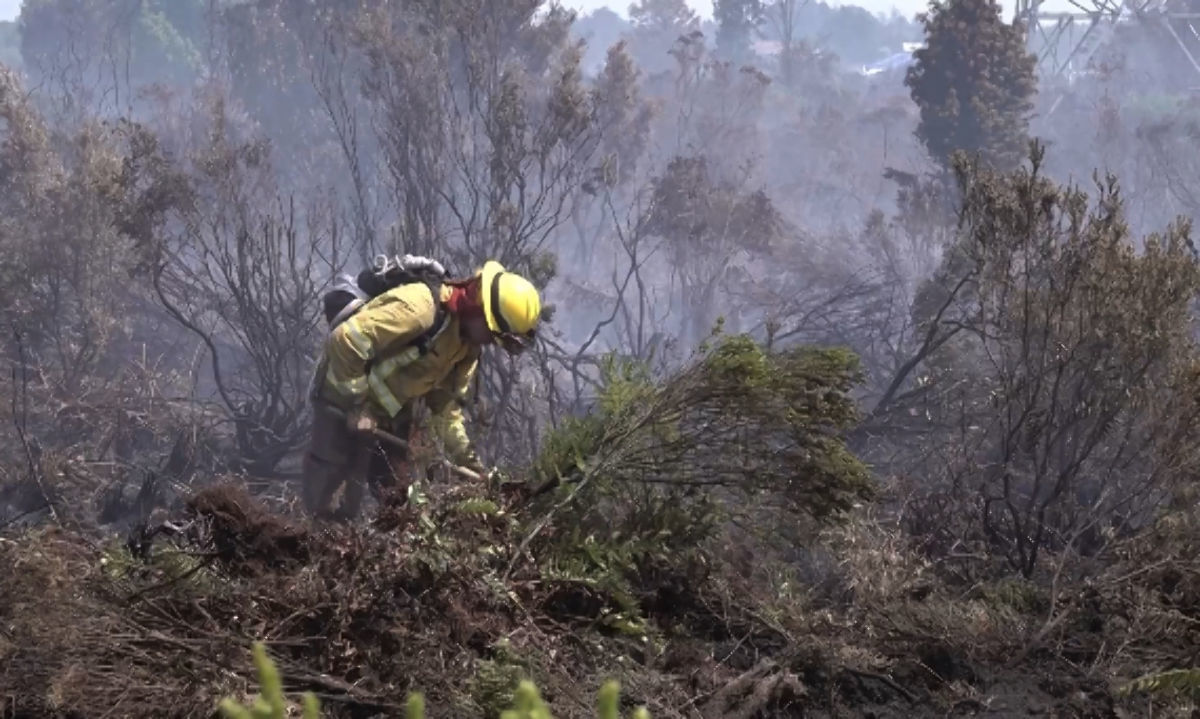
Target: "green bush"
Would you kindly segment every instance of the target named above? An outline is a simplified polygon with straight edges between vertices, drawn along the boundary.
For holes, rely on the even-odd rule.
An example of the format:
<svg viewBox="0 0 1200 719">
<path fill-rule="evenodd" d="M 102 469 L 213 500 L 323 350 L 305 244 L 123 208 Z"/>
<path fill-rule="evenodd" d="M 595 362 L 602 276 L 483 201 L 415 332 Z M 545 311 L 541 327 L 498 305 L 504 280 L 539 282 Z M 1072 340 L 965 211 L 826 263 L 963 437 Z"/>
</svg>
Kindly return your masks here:
<svg viewBox="0 0 1200 719">
<path fill-rule="evenodd" d="M 539 542 L 527 542 L 544 581 L 555 583 L 561 595 L 588 606 L 586 618 L 617 634 L 647 639 L 641 589 L 667 577 L 691 588 L 703 583 L 732 526 L 757 526 L 779 546 L 792 546 L 807 529 L 840 519 L 855 505 L 874 496 L 874 485 L 864 464 L 847 449 L 842 433 L 857 421 L 856 406 L 848 393 L 860 379 L 857 357 L 847 350 L 804 347 L 773 352 L 745 335 L 718 335 L 702 346 L 695 360 L 666 377 L 655 377 L 646 366 L 612 357 L 603 365 L 602 388 L 590 415 L 563 424 L 546 438 L 533 470 L 538 483 L 561 483 L 544 511 L 533 505 L 531 514 Z"/>
<path fill-rule="evenodd" d="M 867 468 L 846 448 L 841 433 L 857 421 L 856 407 L 848 392 L 861 378 L 856 356 L 847 350 L 803 348 L 770 352 L 745 335 L 723 337 L 703 349 L 696 361 L 669 377 L 655 380 L 644 367 L 611 359 L 605 367 L 601 394 L 591 415 L 566 423 L 547 437 L 533 471 L 540 481 L 562 481 L 561 494 L 574 500 L 559 514 L 567 546 L 576 547 L 589 537 L 606 545 L 619 538 L 625 558 L 636 559 L 650 550 L 672 553 L 690 550 L 703 542 L 730 512 L 751 511 L 746 498 L 772 497 L 787 513 L 821 521 L 832 520 L 875 493 Z"/>
</svg>

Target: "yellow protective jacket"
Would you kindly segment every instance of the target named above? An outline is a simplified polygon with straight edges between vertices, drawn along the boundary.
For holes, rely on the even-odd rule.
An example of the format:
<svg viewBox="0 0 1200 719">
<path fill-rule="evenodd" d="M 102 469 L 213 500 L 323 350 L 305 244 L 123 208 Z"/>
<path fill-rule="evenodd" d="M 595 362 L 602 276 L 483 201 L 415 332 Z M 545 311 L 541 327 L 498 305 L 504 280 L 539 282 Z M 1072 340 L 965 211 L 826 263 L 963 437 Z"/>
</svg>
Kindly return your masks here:
<svg viewBox="0 0 1200 719">
<path fill-rule="evenodd" d="M 343 409 L 363 407 L 376 414 L 393 418 L 410 401 L 423 396 L 434 417 L 434 426 L 453 461 L 464 464 L 475 460 L 463 422 L 462 409 L 479 360 L 479 349 L 462 340 L 459 319 L 447 313 L 440 329 L 428 342 L 424 356 L 413 343 L 432 328 L 437 320 L 437 310 L 428 287 L 421 282 L 395 288 L 378 296 L 332 331 L 326 343 L 325 358 L 324 396 Z M 448 301 L 452 287 L 442 285 L 440 302 Z"/>
</svg>

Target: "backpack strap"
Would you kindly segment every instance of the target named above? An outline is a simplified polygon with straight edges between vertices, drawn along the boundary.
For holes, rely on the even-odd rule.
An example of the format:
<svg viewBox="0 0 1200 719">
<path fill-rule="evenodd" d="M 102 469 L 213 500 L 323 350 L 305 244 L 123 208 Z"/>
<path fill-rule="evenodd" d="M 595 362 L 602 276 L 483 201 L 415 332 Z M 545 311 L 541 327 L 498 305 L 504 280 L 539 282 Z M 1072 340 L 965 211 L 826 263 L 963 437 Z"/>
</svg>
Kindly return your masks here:
<svg viewBox="0 0 1200 719">
<path fill-rule="evenodd" d="M 412 340 L 404 344 L 391 347 L 385 352 L 379 354 L 368 363 L 367 368 L 368 373 L 375 364 L 386 360 L 412 347 L 416 347 L 421 358 L 431 351 L 433 343 L 450 324 L 449 312 L 440 299 L 442 283 L 437 280 L 424 280 L 423 282 L 430 291 L 434 302 L 435 312 L 435 318 L 431 327 Z"/>
<path fill-rule="evenodd" d="M 354 314 L 367 303 L 363 300 L 356 297 L 348 302 L 345 307 L 328 321 L 330 335 L 335 330 L 337 326 Z"/>
<path fill-rule="evenodd" d="M 433 343 L 441 334 L 449 324 L 449 312 L 441 300 L 441 291 L 443 284 L 440 280 L 425 280 L 426 284 L 431 293 L 435 309 L 435 319 L 431 327 L 415 339 L 409 346 L 416 346 L 421 357 L 429 352 Z"/>
</svg>

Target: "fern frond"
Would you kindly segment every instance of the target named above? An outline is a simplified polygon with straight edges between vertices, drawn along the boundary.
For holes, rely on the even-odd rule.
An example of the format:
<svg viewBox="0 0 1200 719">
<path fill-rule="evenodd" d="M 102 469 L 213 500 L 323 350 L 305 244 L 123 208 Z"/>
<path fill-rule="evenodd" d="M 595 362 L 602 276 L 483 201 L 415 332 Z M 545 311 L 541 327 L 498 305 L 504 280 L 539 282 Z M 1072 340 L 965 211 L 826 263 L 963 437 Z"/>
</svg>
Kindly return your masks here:
<svg viewBox="0 0 1200 719">
<path fill-rule="evenodd" d="M 1118 688 L 1118 695 L 1127 696 L 1136 693 L 1171 694 L 1185 694 L 1195 697 L 1200 697 L 1200 668 L 1188 668 L 1171 670 L 1147 675 L 1137 678 Z"/>
</svg>

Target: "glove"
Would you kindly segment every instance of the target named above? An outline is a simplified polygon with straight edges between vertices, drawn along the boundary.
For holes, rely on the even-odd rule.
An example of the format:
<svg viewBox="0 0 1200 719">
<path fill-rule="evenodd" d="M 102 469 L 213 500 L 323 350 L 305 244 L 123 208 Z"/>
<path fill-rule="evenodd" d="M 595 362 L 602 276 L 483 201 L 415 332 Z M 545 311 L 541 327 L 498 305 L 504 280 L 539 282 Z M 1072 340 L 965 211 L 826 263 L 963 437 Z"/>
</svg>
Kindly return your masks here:
<svg viewBox="0 0 1200 719">
<path fill-rule="evenodd" d="M 351 411 L 347 415 L 347 427 L 350 432 L 358 434 L 368 434 L 377 428 L 377 422 L 371 415 L 360 409 Z"/>
</svg>

